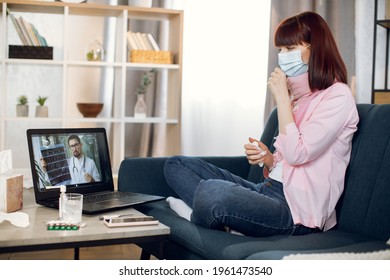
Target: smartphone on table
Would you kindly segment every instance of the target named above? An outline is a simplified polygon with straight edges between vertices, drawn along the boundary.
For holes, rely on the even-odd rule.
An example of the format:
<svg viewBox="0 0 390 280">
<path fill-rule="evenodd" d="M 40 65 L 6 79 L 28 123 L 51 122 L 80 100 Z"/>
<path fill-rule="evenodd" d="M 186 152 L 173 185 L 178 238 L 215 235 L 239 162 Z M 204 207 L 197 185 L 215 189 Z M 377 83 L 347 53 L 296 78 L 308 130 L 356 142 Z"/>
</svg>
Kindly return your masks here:
<svg viewBox="0 0 390 280">
<path fill-rule="evenodd" d="M 121 217 L 113 218 L 108 218 L 103 220 L 104 224 L 108 227 L 119 227 L 136 226 L 151 225 L 155 225 L 159 223 L 159 221 L 155 219 L 151 216 L 134 216 L 132 217 L 127 217 L 119 218 Z"/>
</svg>

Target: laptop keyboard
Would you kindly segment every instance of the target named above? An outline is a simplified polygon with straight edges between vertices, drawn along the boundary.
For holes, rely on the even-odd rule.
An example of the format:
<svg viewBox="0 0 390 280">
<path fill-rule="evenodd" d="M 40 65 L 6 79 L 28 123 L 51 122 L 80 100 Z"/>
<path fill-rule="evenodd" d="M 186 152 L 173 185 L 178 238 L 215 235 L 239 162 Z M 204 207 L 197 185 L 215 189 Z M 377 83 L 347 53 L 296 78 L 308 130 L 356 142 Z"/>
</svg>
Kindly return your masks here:
<svg viewBox="0 0 390 280">
<path fill-rule="evenodd" d="M 95 194 L 92 195 L 84 196 L 83 201 L 83 203 L 89 204 L 92 203 L 100 202 L 109 200 L 121 198 L 126 197 L 134 196 L 134 194 L 133 193 L 125 192 L 113 192 L 109 193 Z"/>
</svg>

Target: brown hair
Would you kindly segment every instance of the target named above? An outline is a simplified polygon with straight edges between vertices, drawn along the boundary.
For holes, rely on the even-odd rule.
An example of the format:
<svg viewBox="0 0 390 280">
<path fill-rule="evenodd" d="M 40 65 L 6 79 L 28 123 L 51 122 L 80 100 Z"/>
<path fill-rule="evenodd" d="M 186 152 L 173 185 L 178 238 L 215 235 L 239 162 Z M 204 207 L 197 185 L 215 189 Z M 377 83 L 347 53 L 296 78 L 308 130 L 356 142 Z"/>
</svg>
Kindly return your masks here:
<svg viewBox="0 0 390 280">
<path fill-rule="evenodd" d="M 274 39 L 275 47 L 299 45 L 305 43 L 310 45 L 309 71 L 309 85 L 312 91 L 325 89 L 332 85 L 335 81 L 345 83 L 347 83 L 347 71 L 329 27 L 323 18 L 315 12 L 305 12 L 288 18 L 281 22 L 276 31 Z"/>
<path fill-rule="evenodd" d="M 80 138 L 76 135 L 71 135 L 70 137 L 69 135 L 68 142 L 69 145 L 70 140 L 75 140 L 79 143 L 81 143 L 81 142 Z"/>
</svg>

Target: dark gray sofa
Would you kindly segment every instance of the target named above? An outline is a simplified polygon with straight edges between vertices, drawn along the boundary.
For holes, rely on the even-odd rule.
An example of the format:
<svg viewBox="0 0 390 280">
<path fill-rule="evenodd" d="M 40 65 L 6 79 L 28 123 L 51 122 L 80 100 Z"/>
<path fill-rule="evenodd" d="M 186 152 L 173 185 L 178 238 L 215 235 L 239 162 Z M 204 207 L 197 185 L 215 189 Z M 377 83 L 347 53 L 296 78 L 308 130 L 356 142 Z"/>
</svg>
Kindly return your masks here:
<svg viewBox="0 0 390 280">
<path fill-rule="evenodd" d="M 153 216 L 171 228 L 171 233 L 161 254 L 160 244 L 137 244 L 143 248 L 143 256 L 153 255 L 160 259 L 280 259 L 289 254 L 307 253 L 354 252 L 368 252 L 386 249 L 390 248 L 386 243 L 390 236 L 390 105 L 357 104 L 360 118 L 359 127 L 353 139 L 353 146 L 350 164 L 346 174 L 345 190 L 337 206 L 338 225 L 329 231 L 302 236 L 274 236 L 265 238 L 242 236 L 215 230 L 211 230 L 197 226 L 180 217 L 170 209 L 165 200 L 141 205 L 135 208 L 144 213 Z M 166 196 L 177 196 L 166 183 L 163 173 L 163 169 L 166 158 L 131 158 L 123 160 L 121 164 L 118 177 L 118 188 L 122 191 L 133 191 Z M 261 167 L 256 166 L 250 166 L 244 156 L 240 157 L 203 157 L 208 161 L 255 182 L 263 179 Z M 272 140 L 277 133 L 277 122 L 276 111 L 272 111 L 261 137 L 262 141 L 272 148 Z"/>
</svg>

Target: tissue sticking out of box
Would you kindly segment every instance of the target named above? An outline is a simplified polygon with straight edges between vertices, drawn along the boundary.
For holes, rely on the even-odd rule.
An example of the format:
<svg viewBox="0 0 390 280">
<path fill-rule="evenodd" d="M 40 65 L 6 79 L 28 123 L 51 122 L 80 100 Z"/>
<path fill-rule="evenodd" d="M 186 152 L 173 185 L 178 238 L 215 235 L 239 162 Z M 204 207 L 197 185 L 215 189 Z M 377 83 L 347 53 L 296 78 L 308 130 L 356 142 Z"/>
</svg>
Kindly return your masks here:
<svg viewBox="0 0 390 280">
<path fill-rule="evenodd" d="M 12 154 L 11 150 L 0 151 L 0 211 L 8 213 L 16 211 L 23 208 L 23 174 L 14 174 L 12 167 Z"/>
<path fill-rule="evenodd" d="M 4 175 L 12 173 L 12 151 L 10 150 L 6 150 L 4 151 L 0 151 L 0 175 Z"/>
</svg>

